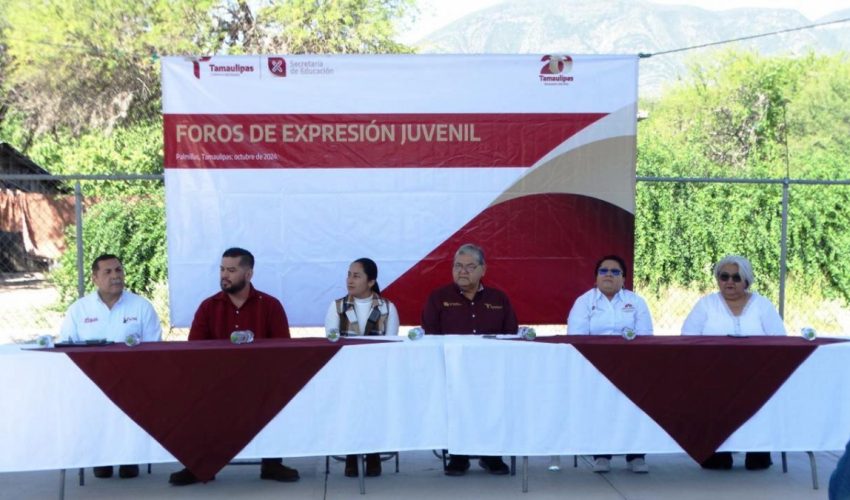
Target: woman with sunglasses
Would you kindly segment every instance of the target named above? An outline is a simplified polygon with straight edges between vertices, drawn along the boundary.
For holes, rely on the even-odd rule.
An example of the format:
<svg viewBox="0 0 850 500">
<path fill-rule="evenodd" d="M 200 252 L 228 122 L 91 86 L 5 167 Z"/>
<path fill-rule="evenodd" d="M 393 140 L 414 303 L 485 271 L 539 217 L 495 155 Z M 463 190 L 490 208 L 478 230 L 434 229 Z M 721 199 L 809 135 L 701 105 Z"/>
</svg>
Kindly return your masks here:
<svg viewBox="0 0 850 500">
<path fill-rule="evenodd" d="M 706 296 L 700 299 L 687 317 L 682 328 L 682 335 L 786 335 L 786 329 L 776 309 L 769 300 L 749 289 L 755 280 L 751 264 L 746 258 L 734 255 L 724 257 L 714 267 L 714 275 L 719 291 Z"/>
<path fill-rule="evenodd" d="M 751 264 L 745 257 L 730 255 L 720 260 L 714 267 L 714 275 L 719 291 L 706 296 L 700 299 L 687 317 L 682 328 L 682 335 L 733 335 L 738 336 L 761 335 L 785 335 L 786 331 L 782 320 L 773 304 L 766 298 L 749 289 L 755 280 Z M 769 468 L 772 464 L 769 452 L 747 452 L 745 459 L 745 468 L 749 470 L 759 470 Z M 700 465 L 707 469 L 731 469 L 733 461 L 731 452 L 717 452 Z"/>
<path fill-rule="evenodd" d="M 377 282 L 378 270 L 376 263 L 368 258 L 360 258 L 351 263 L 348 270 L 346 282 L 347 294 L 330 303 L 325 320 L 326 332 L 336 328 L 342 336 L 378 335 L 398 335 L 399 327 L 399 317 L 395 305 L 380 295 L 380 288 Z M 381 461 L 379 453 L 366 454 L 366 466 L 365 475 L 372 477 L 381 475 Z M 345 477 L 358 477 L 358 455 L 347 455 L 345 465 Z"/>
<path fill-rule="evenodd" d="M 608 255 L 598 261 L 594 271 L 596 286 L 578 298 L 575 302 L 568 316 L 567 333 L 587 335 L 620 335 L 627 329 L 638 335 L 653 335 L 652 317 L 644 300 L 632 291 L 623 288 L 627 269 L 624 260 L 616 255 Z M 644 454 L 626 454 L 626 460 L 629 468 L 636 473 L 647 473 L 649 469 Z M 609 472 L 612 455 L 594 455 L 593 471 L 599 473 Z"/>
<path fill-rule="evenodd" d="M 626 275 L 626 266 L 624 260 L 615 254 L 604 257 L 597 262 L 594 273 L 596 286 L 576 299 L 567 319 L 568 334 L 601 335 L 621 335 L 624 329 L 631 329 L 638 335 L 649 335 L 653 334 L 652 318 L 644 300 L 632 291 L 623 288 Z"/>
</svg>

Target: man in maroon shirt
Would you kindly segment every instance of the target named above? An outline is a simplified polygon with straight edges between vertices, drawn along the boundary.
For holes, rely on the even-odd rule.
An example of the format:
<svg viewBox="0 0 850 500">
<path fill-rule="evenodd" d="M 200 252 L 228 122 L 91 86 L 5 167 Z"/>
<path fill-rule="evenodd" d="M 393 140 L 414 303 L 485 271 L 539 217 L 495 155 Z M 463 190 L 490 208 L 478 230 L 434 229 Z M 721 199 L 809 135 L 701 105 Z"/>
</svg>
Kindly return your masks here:
<svg viewBox="0 0 850 500">
<path fill-rule="evenodd" d="M 196 312 L 190 329 L 189 340 L 229 339 L 232 332 L 238 330 L 251 330 L 256 338 L 290 338 L 288 322 L 283 306 L 276 298 L 255 289 L 250 283 L 253 275 L 254 257 L 250 252 L 241 248 L 230 248 L 223 253 L 220 269 L 220 285 L 222 291 L 204 300 Z M 264 458 L 261 467 L 261 479 L 265 479 L 289 482 L 297 481 L 300 477 L 298 471 L 283 465 L 281 459 Z M 169 481 L 173 485 L 182 486 L 199 482 L 189 469 L 184 469 L 171 475 Z"/>
<path fill-rule="evenodd" d="M 503 292 L 494 288 L 485 288 L 481 281 L 486 271 L 486 266 L 483 249 L 473 244 L 464 244 L 456 252 L 452 269 L 454 283 L 434 290 L 426 303 L 422 316 L 422 326 L 427 334 L 516 334 L 518 330 L 517 320 L 508 298 Z M 469 456 L 452 454 L 445 471 L 446 476 L 463 476 L 470 466 Z M 501 457 L 482 456 L 479 461 L 479 465 L 492 474 L 504 475 L 510 471 Z"/>
</svg>

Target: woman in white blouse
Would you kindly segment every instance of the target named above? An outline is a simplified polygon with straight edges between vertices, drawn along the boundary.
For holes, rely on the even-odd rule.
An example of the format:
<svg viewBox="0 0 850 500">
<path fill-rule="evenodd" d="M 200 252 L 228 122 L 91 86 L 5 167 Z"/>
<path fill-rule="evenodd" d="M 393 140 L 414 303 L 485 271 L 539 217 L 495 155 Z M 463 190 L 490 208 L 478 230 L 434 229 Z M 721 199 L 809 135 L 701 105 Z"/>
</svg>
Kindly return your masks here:
<svg viewBox="0 0 850 500">
<path fill-rule="evenodd" d="M 632 291 L 623 288 L 627 270 L 623 259 L 615 255 L 608 255 L 598 261 L 594 273 L 596 286 L 576 299 L 567 319 L 568 334 L 599 335 L 597 334 L 620 335 L 626 328 L 634 330 L 637 335 L 649 335 L 653 333 L 652 319 L 645 301 Z"/>
<path fill-rule="evenodd" d="M 377 282 L 378 268 L 373 260 L 361 257 L 350 264 L 346 280 L 347 294 L 329 305 L 325 320 L 326 331 L 337 329 L 344 336 L 377 335 L 398 335 L 399 325 L 399 318 L 396 308 L 391 302 L 380 295 L 380 288 Z M 379 453 L 366 455 L 366 476 L 379 476 L 381 472 L 381 462 Z M 345 475 L 351 477 L 358 477 L 358 464 L 357 455 L 346 456 Z"/>
<path fill-rule="evenodd" d="M 687 317 L 682 328 L 682 335 L 726 335 L 739 336 L 762 335 L 786 335 L 786 329 L 776 309 L 768 299 L 752 291 L 751 287 L 755 280 L 751 264 L 745 257 L 730 255 L 720 260 L 714 267 L 714 275 L 719 291 L 706 296 L 700 299 Z M 772 463 L 769 452 L 751 452 L 746 454 L 745 467 L 749 470 L 758 470 L 770 467 Z M 714 453 L 708 460 L 701 464 L 703 468 L 716 469 L 730 469 L 732 465 L 732 456 L 730 452 Z"/>
<path fill-rule="evenodd" d="M 615 254 L 604 257 L 597 262 L 594 273 L 596 286 L 578 298 L 570 311 L 567 321 L 568 334 L 599 335 L 621 335 L 627 328 L 639 335 L 652 335 L 653 329 L 651 316 L 645 301 L 635 293 L 623 288 L 627 270 L 624 260 Z M 629 468 L 635 473 L 647 473 L 649 470 L 643 454 L 627 454 L 626 458 Z M 594 455 L 593 471 L 599 473 L 610 472 L 611 455 Z"/>
</svg>

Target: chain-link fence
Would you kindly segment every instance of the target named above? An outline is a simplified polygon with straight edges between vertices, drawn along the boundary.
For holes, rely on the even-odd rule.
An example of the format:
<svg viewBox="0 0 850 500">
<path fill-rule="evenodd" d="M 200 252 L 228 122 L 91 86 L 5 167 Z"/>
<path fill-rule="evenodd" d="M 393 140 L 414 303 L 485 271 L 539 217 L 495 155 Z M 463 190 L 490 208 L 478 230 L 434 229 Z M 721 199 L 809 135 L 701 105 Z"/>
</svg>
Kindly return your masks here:
<svg viewBox="0 0 850 500">
<path fill-rule="evenodd" d="M 0 313 L 4 319 L 0 326 L 0 343 L 27 342 L 41 334 L 58 332 L 66 305 L 91 288 L 89 263 L 99 253 L 117 253 L 124 259 L 128 287 L 151 299 L 162 320 L 166 339 L 185 338 L 186 331 L 168 329 L 168 300 L 165 270 L 165 205 L 163 183 L 161 175 L 64 176 L 0 174 Z M 771 299 L 783 312 L 789 333 L 812 325 L 820 334 L 841 334 L 850 314 L 846 301 L 785 273 L 788 247 L 787 227 L 789 218 L 809 218 L 808 210 L 829 191 L 845 190 L 850 197 L 850 181 L 821 181 L 713 179 L 638 178 L 638 197 L 663 191 L 668 198 L 680 202 L 674 210 L 694 210 L 688 220 L 714 239 L 728 237 L 728 209 L 718 192 L 735 199 L 760 197 L 770 209 L 766 213 L 752 214 L 752 224 L 757 224 L 763 234 L 733 252 L 750 257 L 776 255 L 776 265 L 767 270 L 756 269 L 756 290 Z M 675 278 L 662 285 L 635 279 L 635 290 L 647 299 L 658 334 L 676 334 L 697 299 L 711 290 L 711 262 L 692 262 L 695 272 L 704 276 L 704 281 L 686 286 L 671 284 L 684 282 Z M 639 233 L 636 239 L 667 246 L 685 257 L 697 251 L 688 247 L 696 242 L 671 239 L 661 235 Z M 707 194 L 699 190 L 716 190 L 707 196 L 718 196 L 717 209 L 697 213 L 703 205 L 687 203 L 688 198 Z M 663 269 L 647 269 L 655 263 L 644 261 L 636 250 L 635 277 L 667 272 Z M 565 332 L 565 325 L 549 325 L 539 328 L 542 335 Z M 639 218 L 651 216 L 641 211 L 639 203 L 637 230 L 653 225 L 642 224 Z M 571 305 L 564 304 L 564 317 Z M 745 226 L 730 231 L 748 231 Z"/>
</svg>

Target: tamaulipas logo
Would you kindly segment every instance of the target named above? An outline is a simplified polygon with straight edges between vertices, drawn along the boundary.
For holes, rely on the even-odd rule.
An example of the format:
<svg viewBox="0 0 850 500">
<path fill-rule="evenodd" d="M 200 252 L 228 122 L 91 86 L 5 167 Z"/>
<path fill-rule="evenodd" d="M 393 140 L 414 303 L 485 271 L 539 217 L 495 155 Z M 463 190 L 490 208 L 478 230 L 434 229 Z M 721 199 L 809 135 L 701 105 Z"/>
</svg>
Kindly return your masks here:
<svg viewBox="0 0 850 500">
<path fill-rule="evenodd" d="M 212 56 L 205 56 L 190 59 L 193 65 L 193 73 L 196 79 L 201 79 L 201 64 L 205 62 L 209 74 L 212 76 L 239 76 L 245 73 L 253 73 L 257 70 L 254 65 L 248 65 L 237 63 L 227 64 L 221 65 L 211 62 Z"/>
<path fill-rule="evenodd" d="M 541 62 L 545 62 L 539 72 L 539 81 L 546 85 L 567 85 L 575 79 L 571 76 L 564 75 L 572 71 L 573 59 L 568 55 L 545 55 L 541 58 Z"/>
</svg>

